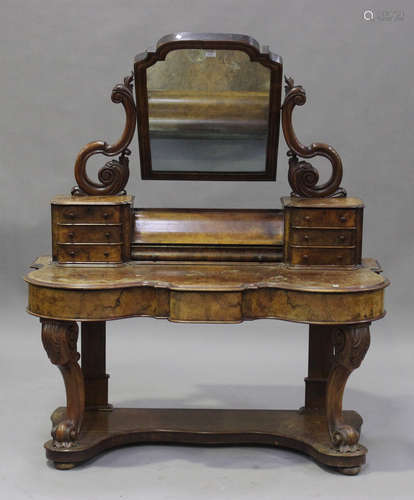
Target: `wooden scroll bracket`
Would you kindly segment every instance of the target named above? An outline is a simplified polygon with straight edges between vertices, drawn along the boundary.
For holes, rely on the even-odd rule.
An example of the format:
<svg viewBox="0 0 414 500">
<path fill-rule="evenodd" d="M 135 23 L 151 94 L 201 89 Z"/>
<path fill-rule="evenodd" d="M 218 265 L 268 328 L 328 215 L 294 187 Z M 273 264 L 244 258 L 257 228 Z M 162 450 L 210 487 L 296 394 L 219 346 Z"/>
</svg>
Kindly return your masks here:
<svg viewBox="0 0 414 500">
<path fill-rule="evenodd" d="M 337 197 L 346 196 L 346 192 L 340 185 L 342 178 L 342 161 L 339 155 L 334 148 L 329 145 L 322 143 L 313 143 L 308 146 L 303 145 L 298 139 L 294 131 L 292 123 L 292 112 L 296 105 L 302 106 L 306 101 L 306 93 L 302 86 L 294 85 L 294 80 L 290 77 L 285 77 L 285 90 L 286 94 L 284 102 L 282 106 L 282 127 L 285 139 L 288 146 L 289 166 L 288 180 L 292 190 L 292 196 L 309 198 L 316 197 Z M 318 185 L 319 179 L 319 171 L 306 161 L 299 161 L 298 156 L 304 158 L 312 158 L 316 156 L 321 156 L 327 158 L 330 162 L 332 166 L 332 173 L 330 178 L 327 182 Z"/>
<path fill-rule="evenodd" d="M 72 195 L 110 195 L 123 194 L 129 177 L 129 161 L 128 157 L 131 152 L 128 147 L 135 133 L 136 119 L 136 109 L 133 97 L 132 88 L 133 74 L 124 78 L 124 83 L 116 85 L 112 90 L 111 99 L 113 103 L 122 103 L 126 116 L 125 126 L 121 137 L 116 143 L 109 145 L 103 141 L 96 141 L 88 143 L 80 152 L 77 157 L 75 165 L 75 177 L 78 185 L 72 189 Z M 96 154 L 102 154 L 106 156 L 114 156 L 120 153 L 119 160 L 112 160 L 106 163 L 99 171 L 98 175 L 99 183 L 92 181 L 87 174 L 86 169 L 86 164 L 90 157 Z"/>
</svg>

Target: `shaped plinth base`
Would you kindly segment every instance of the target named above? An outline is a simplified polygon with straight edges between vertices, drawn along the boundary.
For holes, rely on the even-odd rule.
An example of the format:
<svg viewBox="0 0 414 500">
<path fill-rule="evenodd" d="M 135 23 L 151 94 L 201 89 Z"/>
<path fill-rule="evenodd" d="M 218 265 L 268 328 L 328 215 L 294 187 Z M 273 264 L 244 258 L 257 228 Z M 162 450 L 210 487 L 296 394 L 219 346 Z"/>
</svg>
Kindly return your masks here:
<svg viewBox="0 0 414 500">
<path fill-rule="evenodd" d="M 47 458 L 53 461 L 57 469 L 69 469 L 97 455 L 102 451 L 124 445 L 136 443 L 169 443 L 199 445 L 265 445 L 293 449 L 309 455 L 319 463 L 334 468 L 347 475 L 357 474 L 365 462 L 366 448 L 359 445 L 354 452 L 340 452 L 331 444 L 326 417 L 320 413 L 312 411 L 278 410 L 233 410 L 211 409 L 138 409 L 116 408 L 112 411 L 86 410 L 79 439 L 68 448 L 56 447 L 51 439 L 45 445 Z M 344 411 L 344 422 L 359 431 L 362 423 L 361 417 L 355 411 Z M 66 408 L 59 408 L 52 414 L 52 421 L 54 425 L 65 419 Z"/>
</svg>

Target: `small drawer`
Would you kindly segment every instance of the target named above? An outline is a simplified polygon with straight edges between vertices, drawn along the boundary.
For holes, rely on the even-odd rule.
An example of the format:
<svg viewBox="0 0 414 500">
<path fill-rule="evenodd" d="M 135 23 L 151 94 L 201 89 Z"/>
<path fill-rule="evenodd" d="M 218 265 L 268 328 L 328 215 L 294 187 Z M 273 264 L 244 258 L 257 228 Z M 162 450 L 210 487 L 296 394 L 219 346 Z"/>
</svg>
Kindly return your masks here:
<svg viewBox="0 0 414 500">
<path fill-rule="evenodd" d="M 292 228 L 290 232 L 290 242 L 297 245 L 315 246 L 322 245 L 334 245 L 343 246 L 354 245 L 355 241 L 355 231 L 352 229 L 324 229 L 326 230 L 318 229 L 304 229 Z"/>
<path fill-rule="evenodd" d="M 354 227 L 356 223 L 356 214 L 354 210 L 340 209 L 292 209 L 291 220 L 291 226 L 308 227 Z"/>
<path fill-rule="evenodd" d="M 355 248 L 342 248 L 336 249 L 320 247 L 302 248 L 290 247 L 291 257 L 291 264 L 296 265 L 335 265 L 339 266 L 344 265 L 350 265 L 355 264 Z"/>
<path fill-rule="evenodd" d="M 122 262 L 122 245 L 74 245 L 60 244 L 57 248 L 58 255 L 57 256 L 59 262 L 73 263 L 80 262 Z"/>
<path fill-rule="evenodd" d="M 120 223 L 120 207 L 115 206 L 95 205 L 71 205 L 58 207 L 58 222 L 65 223 L 91 223 L 95 222 L 104 223 Z"/>
<path fill-rule="evenodd" d="M 92 225 L 64 225 L 66 226 L 59 225 L 57 229 L 57 239 L 58 243 L 121 243 L 121 226 L 104 226 L 100 225 L 96 226 Z"/>
</svg>

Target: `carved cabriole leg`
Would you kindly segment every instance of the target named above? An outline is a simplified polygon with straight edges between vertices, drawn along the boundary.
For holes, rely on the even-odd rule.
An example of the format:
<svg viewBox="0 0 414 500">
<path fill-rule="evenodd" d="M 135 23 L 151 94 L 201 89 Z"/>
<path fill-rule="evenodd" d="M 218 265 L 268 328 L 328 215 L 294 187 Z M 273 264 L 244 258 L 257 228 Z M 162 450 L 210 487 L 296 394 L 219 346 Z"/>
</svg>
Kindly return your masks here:
<svg viewBox="0 0 414 500">
<path fill-rule="evenodd" d="M 334 347 L 334 358 L 327 385 L 327 405 L 326 407 L 329 431 L 333 445 L 341 452 L 355 451 L 358 446 L 359 436 L 359 432 L 351 426 L 344 423 L 342 412 L 342 400 L 346 382 L 352 371 L 359 367 L 369 347 L 370 341 L 369 323 L 358 325 L 345 325 L 333 328 L 332 335 L 332 339 Z"/>
<path fill-rule="evenodd" d="M 308 375 L 305 379 L 306 392 L 305 393 L 305 406 L 304 410 L 321 411 L 325 411 L 326 405 L 326 387 L 333 360 L 332 327 L 329 325 L 309 325 L 309 340 Z"/>
<path fill-rule="evenodd" d="M 57 365 L 61 372 L 64 380 L 66 392 L 67 405 L 65 418 L 61 421 L 54 425 L 52 431 L 53 443 L 55 447 L 59 447 L 70 448 L 76 441 L 79 434 L 83 418 L 85 405 L 85 395 L 83 375 L 78 362 L 80 356 L 76 349 L 78 336 L 78 327 L 76 322 L 45 319 L 41 319 L 42 325 L 42 342 L 50 360 L 55 365 Z"/>
</svg>

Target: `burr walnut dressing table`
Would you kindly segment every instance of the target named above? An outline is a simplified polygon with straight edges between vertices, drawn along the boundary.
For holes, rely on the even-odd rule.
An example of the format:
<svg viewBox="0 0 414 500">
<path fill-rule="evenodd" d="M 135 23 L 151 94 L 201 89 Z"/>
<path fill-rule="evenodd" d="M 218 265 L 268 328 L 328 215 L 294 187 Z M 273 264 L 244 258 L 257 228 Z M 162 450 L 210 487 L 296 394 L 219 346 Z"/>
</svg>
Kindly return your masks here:
<svg viewBox="0 0 414 500">
<path fill-rule="evenodd" d="M 134 72 L 112 90 L 112 101 L 123 105 L 127 119 L 120 139 L 112 146 L 102 141 L 90 142 L 80 151 L 75 164 L 76 186 L 70 195 L 54 197 L 51 204 L 52 228 L 52 256 L 39 257 L 25 278 L 28 284 L 28 312 L 41 318 L 43 344 L 50 359 L 62 372 L 66 390 L 66 405 L 52 413 L 52 439 L 45 444 L 47 457 L 60 469 L 68 469 L 110 448 L 132 443 L 251 444 L 291 448 L 312 456 L 317 461 L 347 474 L 356 474 L 365 460 L 366 448 L 358 443 L 362 419 L 355 411 L 342 411 L 342 398 L 347 378 L 362 362 L 370 343 L 369 323 L 384 317 L 383 294 L 388 283 L 375 260 L 361 258 L 363 203 L 341 189 L 342 161 L 332 146 L 317 142 L 305 147 L 298 139 L 292 127 L 292 110 L 306 102 L 305 90 L 286 77 L 286 95 L 281 103 L 282 59 L 245 35 L 179 33 L 161 38 L 155 48 L 135 57 Z M 105 366 L 106 321 L 135 316 L 147 316 L 179 322 L 231 323 L 266 317 L 309 324 L 309 362 L 304 407 L 298 410 L 140 409 L 113 408 L 108 402 L 108 377 Z M 291 195 L 282 199 L 281 209 L 145 209 L 125 192 L 129 171 L 129 148 L 137 125 L 142 179 L 275 181 L 280 121 L 288 148 Z M 117 158 L 106 163 L 94 182 L 86 172 L 87 161 L 95 153 Z M 319 183 L 318 171 L 305 160 L 320 155 L 331 163 L 331 175 L 325 183 Z M 81 355 L 77 352 L 78 324 L 81 330 Z"/>
</svg>

